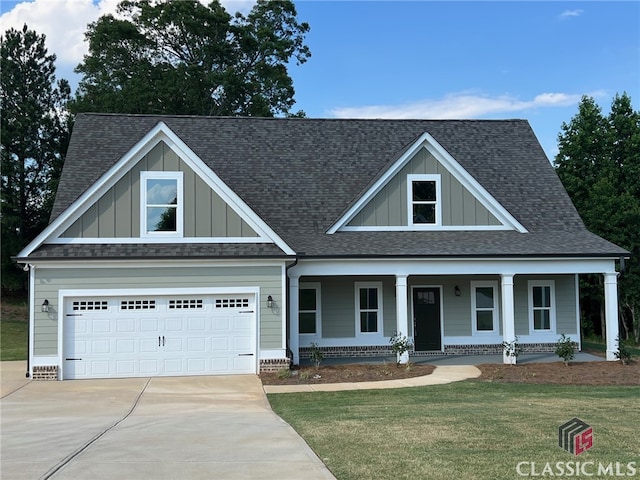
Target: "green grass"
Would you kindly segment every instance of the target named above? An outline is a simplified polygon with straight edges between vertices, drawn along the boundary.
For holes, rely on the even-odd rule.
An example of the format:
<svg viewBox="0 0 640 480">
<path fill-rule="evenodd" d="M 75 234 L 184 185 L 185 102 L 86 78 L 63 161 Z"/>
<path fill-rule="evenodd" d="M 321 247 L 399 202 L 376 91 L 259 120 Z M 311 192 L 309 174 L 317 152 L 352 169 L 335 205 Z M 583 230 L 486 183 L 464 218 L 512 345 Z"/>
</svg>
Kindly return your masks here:
<svg viewBox="0 0 640 480">
<path fill-rule="evenodd" d="M 606 351 L 606 344 L 602 342 L 598 342 L 590 340 L 591 341 L 582 341 L 582 349 L 588 351 L 599 352 L 604 354 Z M 635 347 L 627 346 L 632 355 L 636 359 L 640 357 L 640 347 Z"/>
<path fill-rule="evenodd" d="M 26 360 L 28 353 L 27 336 L 28 338 L 28 307 L 26 301 L 8 301 L 3 298 L 0 323 L 0 361 L 22 360 Z"/>
<path fill-rule="evenodd" d="M 520 461 L 543 463 L 586 461 L 601 462 L 638 462 L 640 442 L 636 427 L 640 424 L 640 390 L 636 387 L 571 387 L 544 385 L 505 384 L 469 381 L 447 385 L 387 390 L 292 394 L 270 394 L 269 399 L 274 411 L 297 430 L 339 480 L 374 478 L 378 480 L 410 478 L 447 479 L 490 479 L 519 478 L 515 467 Z M 577 458 L 558 447 L 557 432 L 560 425 L 576 416 L 594 428 L 594 447 Z"/>
</svg>

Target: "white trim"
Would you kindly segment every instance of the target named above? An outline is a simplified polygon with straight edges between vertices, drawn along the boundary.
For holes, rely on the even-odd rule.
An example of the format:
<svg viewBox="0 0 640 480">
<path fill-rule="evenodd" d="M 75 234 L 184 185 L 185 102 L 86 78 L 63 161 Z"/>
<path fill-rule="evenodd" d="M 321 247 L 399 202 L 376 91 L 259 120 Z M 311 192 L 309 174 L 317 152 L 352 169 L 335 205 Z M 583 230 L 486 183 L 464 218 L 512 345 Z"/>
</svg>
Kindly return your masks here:
<svg viewBox="0 0 640 480">
<path fill-rule="evenodd" d="M 320 339 L 322 338 L 322 319 L 321 296 L 321 282 L 299 282 L 298 295 L 300 295 L 300 290 L 306 289 L 315 291 L 316 304 L 315 315 L 315 333 L 304 333 L 299 331 L 299 335 L 307 339 L 315 338 Z M 299 305 L 298 316 L 303 312 Z"/>
<path fill-rule="evenodd" d="M 260 360 L 287 359 L 286 353 L 286 349 L 282 348 L 283 349 L 265 349 L 259 350 L 258 355 Z"/>
<path fill-rule="evenodd" d="M 36 267 L 32 265 L 26 264 L 30 267 L 29 276 L 29 318 L 28 341 L 28 346 L 29 350 L 28 354 L 29 362 L 28 368 L 29 378 L 33 378 L 34 355 L 35 345 L 35 307 L 36 309 L 35 300 L 35 273 Z"/>
<path fill-rule="evenodd" d="M 513 228 L 503 225 L 477 225 L 455 226 L 449 226 L 425 224 L 423 227 L 419 224 L 413 224 L 415 225 L 403 226 L 347 226 L 340 228 L 341 232 L 374 231 L 423 231 L 427 229 L 430 231 L 502 231 L 513 230 Z"/>
<path fill-rule="evenodd" d="M 492 274 L 499 275 L 506 274 L 517 275 L 521 274 L 542 275 L 592 273 L 615 273 L 615 263 L 616 259 L 610 258 L 599 259 L 595 258 L 575 258 L 571 259 L 535 258 L 520 259 L 516 258 L 449 258 L 427 259 L 341 259 L 301 260 L 287 272 L 291 276 L 392 275 L 465 275 Z"/>
<path fill-rule="evenodd" d="M 173 237 L 164 237 L 152 236 L 144 238 L 129 238 L 115 237 L 105 238 L 85 237 L 73 238 L 59 237 L 47 242 L 49 244 L 60 244 L 64 245 L 75 244 L 151 244 L 176 243 L 175 233 Z M 184 244 L 212 244 L 237 243 L 256 244 L 273 243 L 270 239 L 263 237 L 180 237 L 179 243 Z"/>
<path fill-rule="evenodd" d="M 186 288 L 140 288 L 118 289 L 58 289 L 58 313 L 57 317 L 58 325 L 57 331 L 58 339 L 58 353 L 56 357 L 58 362 L 59 380 L 64 380 L 64 323 L 66 304 L 66 299 L 74 297 L 89 297 L 152 296 L 187 295 L 254 294 L 255 336 L 255 371 L 259 372 L 259 356 L 261 313 L 259 301 L 260 297 L 260 287 L 245 287 L 239 286 L 237 287 L 208 287 Z"/>
<path fill-rule="evenodd" d="M 354 286 L 355 322 L 355 334 L 356 338 L 360 337 L 362 339 L 366 338 L 375 340 L 376 337 L 382 339 L 384 335 L 383 329 L 384 325 L 383 316 L 383 282 L 361 282 L 355 281 Z M 377 332 L 361 332 L 361 321 L 360 316 L 363 310 L 360 307 L 360 289 L 376 289 L 377 293 L 377 307 L 376 311 L 377 315 Z M 366 309 L 363 311 L 373 311 L 373 309 Z"/>
<path fill-rule="evenodd" d="M 497 281 L 470 281 L 471 313 L 472 332 L 474 337 L 476 336 L 499 335 L 500 315 L 500 308 L 499 285 Z M 493 292 L 493 305 L 492 309 L 482 308 L 481 311 L 492 311 L 493 315 L 493 326 L 492 330 L 477 330 L 477 320 L 476 316 L 477 310 L 475 288 L 486 288 L 488 287 L 492 288 Z"/>
<path fill-rule="evenodd" d="M 530 335 L 542 335 L 551 334 L 556 335 L 556 307 L 555 284 L 555 280 L 529 280 L 527 283 L 527 290 L 528 300 L 527 307 L 529 323 L 529 329 Z M 549 300 L 550 304 L 548 308 L 549 312 L 549 329 L 535 329 L 534 320 L 533 288 L 537 287 L 549 287 L 550 295 Z M 539 309 L 548 309 L 545 307 L 535 307 Z"/>
<path fill-rule="evenodd" d="M 578 350 L 581 351 L 582 349 L 581 339 L 582 335 L 581 334 L 581 325 L 580 304 L 579 281 L 579 274 L 574 274 L 575 282 L 575 292 L 574 290 L 575 298 L 575 307 L 576 328 L 577 336 Z"/>
<path fill-rule="evenodd" d="M 348 224 L 382 189 L 411 159 L 423 147 L 437 159 L 468 191 L 504 225 L 521 233 L 527 233 L 526 228 L 512 215 L 470 174 L 426 131 L 411 147 L 407 149 L 385 173 L 328 229 L 327 233 L 332 234 L 345 228 Z"/>
<path fill-rule="evenodd" d="M 162 171 L 140 171 L 140 238 L 145 240 L 155 238 L 162 239 L 166 241 L 171 240 L 175 241 L 176 238 L 182 238 L 184 230 L 184 205 L 183 172 L 179 171 L 172 172 Z M 148 216 L 147 209 L 155 205 L 148 204 L 148 193 L 147 182 L 150 180 L 175 180 L 177 189 L 176 198 L 177 202 L 176 209 L 176 231 L 163 231 L 161 232 L 149 231 L 147 223 Z"/>
<path fill-rule="evenodd" d="M 173 259 L 132 260 L 123 259 L 121 260 L 99 260 L 88 262 L 84 260 L 48 261 L 37 264 L 38 268 L 43 269 L 49 268 L 64 269 L 87 269 L 110 268 L 160 268 L 201 267 L 206 268 L 231 266 L 236 267 L 283 267 L 285 261 L 262 260 L 210 259 L 199 259 L 195 258 L 187 259 L 177 258 Z"/>
<path fill-rule="evenodd" d="M 445 336 L 443 339 L 443 345 L 485 345 L 502 344 L 504 337 L 500 334 L 491 333 L 491 334 L 476 336 L 472 335 L 468 336 Z M 523 343 L 521 337 L 519 337 L 520 343 Z"/>
<path fill-rule="evenodd" d="M 389 342 L 391 337 L 370 335 L 372 336 L 358 337 L 338 337 L 324 338 L 316 340 L 310 337 L 309 338 L 305 337 L 300 339 L 299 347 L 310 347 L 312 343 L 317 343 L 319 347 L 350 347 L 373 346 L 390 346 Z"/>
<path fill-rule="evenodd" d="M 441 174 L 408 174 L 407 177 L 407 225 L 417 230 L 430 230 L 434 227 L 442 227 L 442 206 L 441 183 Z M 426 202 L 416 202 L 413 198 L 413 182 L 430 181 L 435 182 L 436 198 L 434 203 L 435 207 L 435 223 L 414 223 L 413 208 L 415 204 L 423 204 Z M 432 202 L 427 203 L 431 204 Z"/>
<path fill-rule="evenodd" d="M 439 296 L 440 330 L 440 351 L 444 351 L 444 306 L 443 289 L 443 285 L 411 285 L 411 299 L 410 303 L 411 307 L 411 318 L 412 322 L 411 335 L 415 349 L 415 325 L 414 323 L 415 319 L 414 290 L 422 288 L 434 288 L 439 290 Z"/>
<path fill-rule="evenodd" d="M 170 148 L 212 189 L 257 233 L 260 238 L 265 238 L 279 247 L 288 255 L 296 254 L 269 225 L 265 222 L 236 194 L 163 122 L 159 122 L 92 185 L 16 256 L 26 257 L 42 244 L 47 243 L 61 235 L 114 185 L 145 155 L 162 140 Z"/>
</svg>

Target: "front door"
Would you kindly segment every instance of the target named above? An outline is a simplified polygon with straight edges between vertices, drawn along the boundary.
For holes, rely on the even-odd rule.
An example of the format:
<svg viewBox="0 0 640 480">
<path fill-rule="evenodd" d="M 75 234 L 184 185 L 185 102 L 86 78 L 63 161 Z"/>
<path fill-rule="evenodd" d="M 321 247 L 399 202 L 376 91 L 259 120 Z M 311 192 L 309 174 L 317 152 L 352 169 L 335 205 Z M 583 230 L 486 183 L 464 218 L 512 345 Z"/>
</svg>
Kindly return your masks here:
<svg viewBox="0 0 640 480">
<path fill-rule="evenodd" d="M 414 337 L 415 351 L 442 351 L 441 332 L 440 291 L 439 287 L 414 287 L 413 292 Z"/>
</svg>

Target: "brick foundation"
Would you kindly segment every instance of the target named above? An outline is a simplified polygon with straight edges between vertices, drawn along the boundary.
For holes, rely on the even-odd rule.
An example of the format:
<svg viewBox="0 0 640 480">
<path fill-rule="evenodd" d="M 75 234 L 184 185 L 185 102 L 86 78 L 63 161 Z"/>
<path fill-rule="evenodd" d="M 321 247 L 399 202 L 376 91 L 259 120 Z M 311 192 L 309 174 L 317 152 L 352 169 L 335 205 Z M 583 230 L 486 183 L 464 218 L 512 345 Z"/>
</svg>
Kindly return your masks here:
<svg viewBox="0 0 640 480">
<path fill-rule="evenodd" d="M 264 373 L 277 372 L 283 369 L 289 369 L 291 364 L 291 360 L 287 358 L 283 359 L 260 359 L 260 373 Z"/>
<path fill-rule="evenodd" d="M 58 381 L 58 366 L 34 366 L 32 370 L 32 380 L 41 381 Z"/>
<path fill-rule="evenodd" d="M 322 353 L 324 358 L 330 358 L 349 357 L 356 358 L 360 357 L 364 358 L 369 357 L 390 356 L 394 355 L 390 346 L 351 346 L 329 347 L 318 347 Z M 410 351 L 409 354 L 416 357 L 446 355 L 500 355 L 504 352 L 502 344 L 488 344 L 486 345 L 445 345 L 444 351 L 419 351 L 421 352 Z M 522 348 L 522 353 L 555 353 L 556 343 L 535 343 L 533 344 L 519 344 Z M 300 358 L 308 359 L 311 355 L 311 348 L 307 347 L 301 347 L 299 351 Z"/>
</svg>

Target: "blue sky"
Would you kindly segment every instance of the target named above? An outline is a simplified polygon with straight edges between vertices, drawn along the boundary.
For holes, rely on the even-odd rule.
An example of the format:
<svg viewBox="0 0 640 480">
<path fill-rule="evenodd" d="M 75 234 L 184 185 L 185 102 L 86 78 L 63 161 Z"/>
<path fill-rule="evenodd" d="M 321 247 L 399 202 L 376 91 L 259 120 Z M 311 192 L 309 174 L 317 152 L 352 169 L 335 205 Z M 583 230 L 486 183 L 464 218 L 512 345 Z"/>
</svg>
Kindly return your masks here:
<svg viewBox="0 0 640 480">
<path fill-rule="evenodd" d="M 296 91 L 296 109 L 303 109 L 309 117 L 430 118 L 522 118 L 529 120 L 550 160 L 557 152 L 557 137 L 563 122 L 568 122 L 577 112 L 577 106 L 582 94 L 592 96 L 607 114 L 614 95 L 626 91 L 631 97 L 635 109 L 640 111 L 640 2 L 542 1 L 533 2 L 513 1 L 434 2 L 430 1 L 297 1 L 298 18 L 312 26 L 306 40 L 313 54 L 308 63 L 290 70 Z M 58 56 L 58 75 L 76 83 L 72 70 L 84 53 L 81 35 L 87 22 L 114 8 L 118 0 L 35 0 L 31 2 L 2 1 L 1 30 L 24 23 L 46 35 L 50 51 Z M 249 9 L 252 1 L 223 1 L 229 10 Z"/>
</svg>

